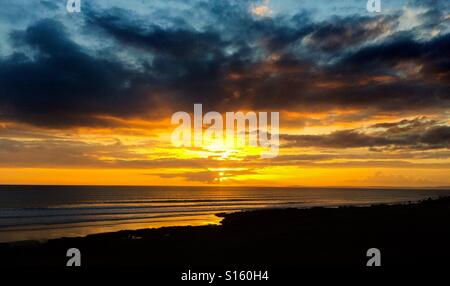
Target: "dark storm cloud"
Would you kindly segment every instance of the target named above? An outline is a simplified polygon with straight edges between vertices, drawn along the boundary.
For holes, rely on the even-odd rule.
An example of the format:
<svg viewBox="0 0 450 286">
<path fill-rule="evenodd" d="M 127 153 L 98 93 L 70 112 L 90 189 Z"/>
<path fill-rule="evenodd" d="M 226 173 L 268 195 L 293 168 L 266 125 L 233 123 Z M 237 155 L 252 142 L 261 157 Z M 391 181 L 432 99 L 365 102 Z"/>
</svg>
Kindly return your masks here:
<svg viewBox="0 0 450 286">
<path fill-rule="evenodd" d="M 164 27 L 153 24 L 149 24 L 130 12 L 116 9 L 99 13 L 89 13 L 88 21 L 92 27 L 98 28 L 119 42 L 122 46 L 137 48 L 152 55 L 153 58 L 148 71 L 158 79 L 157 85 L 168 94 L 175 95 L 177 104 L 183 108 L 192 107 L 192 102 L 202 102 L 204 106 L 219 109 L 225 103 L 235 106 L 233 102 L 228 102 L 235 97 L 235 91 L 252 89 L 253 82 L 238 83 L 235 87 L 228 81 L 228 76 L 233 73 L 247 73 L 258 65 L 272 52 L 280 51 L 299 41 L 312 30 L 308 17 L 298 18 L 298 14 L 291 18 L 263 19 L 254 19 L 248 12 L 248 4 L 237 1 L 200 2 L 191 12 L 195 13 L 201 11 L 207 15 L 208 25 L 200 30 L 194 28 L 185 22 L 173 19 L 177 24 L 169 27 Z M 287 54 L 279 61 L 278 66 L 295 64 L 296 60 Z M 239 101 L 236 105 L 246 105 L 247 99 Z M 121 18 L 117 15 L 129 15 Z"/>
<path fill-rule="evenodd" d="M 423 75 L 429 77 L 443 74 L 443 78 L 448 84 L 449 79 L 450 65 L 450 59 L 447 51 L 450 50 L 450 33 L 427 41 L 420 41 L 412 39 L 409 35 L 401 35 L 389 39 L 382 43 L 363 48 L 354 53 L 350 53 L 340 61 L 339 66 L 346 67 L 342 69 L 353 72 L 372 70 L 376 72 L 392 70 L 397 65 L 408 61 L 423 65 Z"/>
<path fill-rule="evenodd" d="M 228 43 L 215 31 L 198 31 L 187 25 L 183 25 L 167 28 L 156 25 L 146 25 L 140 22 L 131 22 L 117 17 L 112 10 L 101 14 L 90 14 L 88 21 L 93 27 L 99 28 L 108 35 L 113 37 L 124 47 L 137 49 L 152 56 L 152 61 L 147 66 L 149 75 L 154 76 L 153 86 L 162 92 L 161 100 L 165 100 L 169 94 L 175 96 L 176 100 L 172 101 L 180 106 L 191 106 L 194 101 L 217 106 L 225 95 L 223 86 L 221 82 L 224 70 L 231 60 L 225 56 L 223 49 Z"/>
<path fill-rule="evenodd" d="M 366 17 L 362 16 L 337 17 L 315 23 L 304 10 L 292 16 L 279 15 L 259 18 L 249 13 L 249 1 L 208 1 L 191 5 L 184 17 L 201 15 L 206 24 L 196 26 L 183 19 L 159 12 L 168 24 L 153 22 L 128 10 L 99 10 L 87 5 L 82 15 L 85 25 L 82 33 L 112 42 L 108 52 L 93 52 L 77 43 L 71 34 L 64 29 L 63 23 L 51 20 L 43 20 L 32 24 L 26 29 L 12 34 L 17 52 L 9 57 L 0 59 L 0 112 L 2 117 L 44 126 L 59 127 L 109 124 L 97 115 L 148 117 L 167 107 L 175 110 L 192 110 L 192 103 L 203 103 L 206 109 L 222 111 L 244 108 L 321 111 L 339 108 L 358 108 L 362 110 L 399 112 L 429 109 L 445 109 L 449 107 L 449 61 L 450 35 L 446 34 L 427 40 L 417 40 L 413 31 L 408 33 L 394 33 L 386 39 L 380 37 L 396 27 L 399 15 Z M 110 50 L 117 50 L 132 56 L 140 68 L 124 64 L 125 60 Z M 426 16 L 428 25 L 432 25 L 432 14 Z"/>
<path fill-rule="evenodd" d="M 404 120 L 393 123 L 383 123 L 370 126 L 369 130 L 356 129 L 335 131 L 329 134 L 321 135 L 285 135 L 280 137 L 287 142 L 285 147 L 306 147 L 345 148 L 370 147 L 375 148 L 380 147 L 404 149 L 416 149 L 420 150 L 444 148 L 450 148 L 450 126 L 441 123 L 433 120 L 428 120 L 424 118 L 418 118 L 413 120 Z"/>
<path fill-rule="evenodd" d="M 147 99 L 139 95 L 135 85 L 139 77 L 116 62 L 91 56 L 69 38 L 61 23 L 51 20 L 43 20 L 29 27 L 24 32 L 15 32 L 13 36 L 18 45 L 26 46 L 36 51 L 36 55 L 31 57 L 19 52 L 0 62 L 0 100 L 2 113 L 14 119 L 20 120 L 39 125 L 59 126 L 76 125 L 93 125 L 101 123 L 92 116 L 104 114 L 122 115 L 126 116 L 128 112 L 144 111 L 140 107 Z M 129 88 L 130 84 L 134 89 Z"/>
<path fill-rule="evenodd" d="M 314 31 L 310 34 L 309 43 L 313 48 L 318 48 L 328 52 L 337 52 L 343 48 L 349 47 L 361 44 L 367 41 L 372 41 L 394 28 L 398 25 L 397 16 L 381 17 L 366 17 L 352 16 L 354 17 L 340 18 L 335 18 L 329 21 L 319 24 L 314 27 Z"/>
<path fill-rule="evenodd" d="M 409 80 L 400 80 L 396 82 L 384 83 L 375 83 L 367 85 L 357 86 L 339 90 L 322 98 L 325 103 L 328 97 L 329 103 L 333 103 L 339 106 L 366 108 L 373 108 L 379 110 L 393 112 L 417 111 L 421 110 L 425 111 L 430 108 L 448 108 L 450 105 L 450 98 L 447 92 L 449 85 L 439 84 L 430 84 Z"/>
<path fill-rule="evenodd" d="M 97 16 L 93 15 L 89 18 L 91 24 L 102 28 L 125 45 L 138 47 L 143 49 L 147 49 L 158 55 L 167 55 L 182 60 L 192 57 L 204 57 L 206 53 L 219 54 L 223 53 L 221 49 L 225 44 L 217 33 L 207 31 L 203 32 L 197 31 L 190 27 L 179 27 L 163 28 L 157 25 L 151 24 L 144 29 L 139 22 L 134 24 L 124 22 L 116 16 L 107 14 Z"/>
</svg>

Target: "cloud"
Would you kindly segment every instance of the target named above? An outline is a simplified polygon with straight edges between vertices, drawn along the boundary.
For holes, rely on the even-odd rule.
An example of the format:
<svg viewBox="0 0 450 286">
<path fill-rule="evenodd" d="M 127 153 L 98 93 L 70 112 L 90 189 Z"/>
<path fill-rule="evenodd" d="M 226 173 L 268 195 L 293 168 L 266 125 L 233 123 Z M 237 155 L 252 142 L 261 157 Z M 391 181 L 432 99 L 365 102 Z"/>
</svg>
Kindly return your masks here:
<svg viewBox="0 0 450 286">
<path fill-rule="evenodd" d="M 404 120 L 392 123 L 381 123 L 370 126 L 367 130 L 359 129 L 341 130 L 322 135 L 285 135 L 280 137 L 286 141 L 285 147 L 313 147 L 336 148 L 360 148 L 360 147 L 400 149 L 415 149 L 424 150 L 429 149 L 450 148 L 450 126 L 446 125 L 442 125 L 442 123 L 424 118 L 418 118 L 411 120 Z"/>
<path fill-rule="evenodd" d="M 115 141 L 101 144 L 97 143 L 90 143 L 79 140 L 65 138 L 53 139 L 38 139 L 21 141 L 12 139 L 0 138 L 0 166 L 9 167 L 37 167 L 44 168 L 67 167 L 91 167 L 107 166 L 107 161 L 102 161 L 102 158 L 114 157 L 117 160 L 136 158 L 137 155 L 130 150 L 134 146 L 123 146 L 119 141 Z"/>
<path fill-rule="evenodd" d="M 138 22 L 131 23 L 113 14 L 104 13 L 106 14 L 92 14 L 89 18 L 89 24 L 95 27 L 101 28 L 106 32 L 118 40 L 124 45 L 128 46 L 132 46 L 150 51 L 154 54 L 168 56 L 181 60 L 186 60 L 190 57 L 204 57 L 206 52 L 213 54 L 222 52 L 221 49 L 226 43 L 222 41 L 220 35 L 212 31 L 198 31 L 189 26 L 183 25 L 168 28 L 153 24 L 146 24 Z"/>
<path fill-rule="evenodd" d="M 126 116 L 138 112 L 144 113 L 152 106 L 150 100 L 144 94 L 140 94 L 138 88 L 139 76 L 128 70 L 118 63 L 110 60 L 91 56 L 80 46 L 71 40 L 62 25 L 58 22 L 51 20 L 43 20 L 29 27 L 24 31 L 15 33 L 16 41 L 34 51 L 33 56 L 18 52 L 0 62 L 0 86 L 1 94 L 0 99 L 2 116 L 37 125 L 57 127 L 94 125 L 98 124 L 102 125 L 102 121 L 94 117 L 100 114 L 109 114 L 121 116 Z"/>
<path fill-rule="evenodd" d="M 185 158 L 174 155 L 184 151 L 177 148 L 177 152 L 173 153 L 174 149 L 157 141 L 140 140 L 136 143 L 124 142 L 109 135 L 105 137 L 92 135 L 84 139 L 74 134 L 57 133 L 52 136 L 43 136 L 42 132 L 21 130 L 14 131 L 8 128 L 0 128 L 0 167 L 17 168 L 88 168 L 173 170 L 169 172 L 156 171 L 150 175 L 159 175 L 163 178 L 181 178 L 201 182 L 217 182 L 218 178 L 225 182 L 230 182 L 242 175 L 258 175 L 260 170 L 276 166 L 317 167 L 331 168 L 341 167 L 447 168 L 450 155 L 450 127 L 438 121 L 425 118 L 416 118 L 370 125 L 364 128 L 345 130 L 319 135 L 281 135 L 282 143 L 280 155 L 272 159 L 261 159 L 259 155 L 251 155 L 243 152 L 237 156 L 238 160 L 223 160 L 220 153 L 210 152 L 208 157 L 192 157 L 193 151 L 199 151 L 204 154 L 204 150 L 186 150 L 191 157 Z M 365 148 L 364 152 L 353 148 Z"/>
<path fill-rule="evenodd" d="M 314 31 L 309 34 L 307 38 L 307 45 L 314 49 L 317 48 L 327 52 L 339 52 L 341 49 L 356 46 L 377 40 L 377 38 L 386 34 L 392 30 L 398 25 L 397 16 L 380 16 L 376 17 L 358 16 L 351 16 L 353 17 L 339 18 L 334 18 L 328 21 L 318 24 L 314 27 Z"/>
<path fill-rule="evenodd" d="M 234 176 L 253 174 L 257 174 L 252 170 L 236 170 L 218 171 L 209 170 L 205 171 L 193 171 L 180 173 L 170 174 L 165 173 L 161 174 L 148 174 L 153 176 L 156 175 L 162 178 L 182 178 L 188 181 L 194 182 L 213 183 L 221 183 L 234 181 Z"/>
<path fill-rule="evenodd" d="M 369 70 L 373 72 L 390 71 L 394 74 L 400 72 L 395 69 L 402 63 L 407 62 L 413 62 L 423 66 L 419 71 L 422 71 L 422 76 L 435 81 L 441 81 L 448 86 L 449 80 L 449 60 L 444 51 L 450 49 L 450 34 L 446 34 L 432 39 L 428 41 L 418 41 L 413 39 L 409 36 L 399 36 L 390 38 L 382 43 L 365 47 L 344 57 L 338 64 L 345 68 L 344 71 L 350 72 L 365 71 Z"/>
<path fill-rule="evenodd" d="M 0 59 L 0 114 L 3 118 L 45 127 L 68 128 L 80 126 L 108 126 L 112 123 L 106 117 L 155 119 L 179 110 L 191 110 L 194 103 L 203 103 L 205 110 L 227 111 L 242 109 L 321 112 L 339 109 L 358 109 L 363 114 L 401 113 L 424 111 L 444 112 L 449 106 L 449 60 L 446 54 L 450 46 L 450 35 L 442 31 L 434 37 L 420 38 L 417 26 L 412 31 L 396 31 L 399 13 L 371 17 L 351 15 L 315 20 L 308 11 L 301 11 L 288 15 L 278 13 L 272 17 L 254 17 L 248 10 L 252 1 L 196 1 L 177 12 L 163 8 L 158 9 L 160 17 L 153 21 L 131 9 L 100 9 L 88 4 L 81 16 L 82 29 L 77 30 L 80 36 L 68 31 L 64 22 L 42 18 L 25 28 L 11 32 L 8 41 L 14 44 L 16 52 Z M 434 17 L 427 17 L 428 28 Z M 103 39 L 86 43 L 86 39 Z"/>
</svg>

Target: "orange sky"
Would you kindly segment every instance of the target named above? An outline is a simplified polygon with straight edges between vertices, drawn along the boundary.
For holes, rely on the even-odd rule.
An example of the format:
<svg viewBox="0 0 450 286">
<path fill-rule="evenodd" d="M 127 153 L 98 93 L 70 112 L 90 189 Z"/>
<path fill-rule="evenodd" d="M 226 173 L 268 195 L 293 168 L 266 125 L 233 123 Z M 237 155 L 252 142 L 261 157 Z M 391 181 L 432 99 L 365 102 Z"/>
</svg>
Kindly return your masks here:
<svg viewBox="0 0 450 286">
<path fill-rule="evenodd" d="M 267 186 L 391 186 L 420 187 L 450 186 L 450 76 L 448 50 L 450 43 L 450 20 L 447 1 L 430 4 L 399 0 L 389 1 L 380 13 L 368 13 L 364 1 L 195 1 L 119 1 L 86 5 L 83 12 L 68 16 L 63 3 L 51 5 L 44 1 L 32 6 L 17 0 L 1 9 L 0 24 L 0 184 L 168 185 Z M 276 158 L 261 158 L 262 147 L 240 147 L 203 142 L 200 146 L 174 147 L 170 136 L 177 126 L 171 124 L 172 113 L 180 111 L 191 113 L 197 103 L 203 104 L 203 112 L 280 112 L 280 149 Z"/>
<path fill-rule="evenodd" d="M 12 147 L 1 149 L 0 184 L 41 184 L 124 185 L 210 185 L 225 186 L 229 185 L 260 186 L 405 186 L 413 187 L 426 186 L 444 186 L 450 184 L 448 159 L 440 158 L 447 155 L 446 148 L 429 150 L 389 149 L 374 151 L 367 147 L 343 148 L 339 146 L 292 146 L 289 140 L 281 140 L 279 155 L 272 159 L 260 158 L 261 147 L 232 147 L 208 145 L 197 147 L 174 147 L 170 140 L 171 133 L 177 125 L 171 125 L 168 119 L 153 122 L 140 120 L 121 121 L 122 126 L 118 128 L 78 128 L 70 130 L 53 130 L 36 128 L 21 124 L 11 123 L 3 123 L 0 130 L 5 134 L 10 132 L 7 143 Z M 388 122 L 399 123 L 397 118 L 376 118 L 362 122 L 336 122 L 332 125 L 314 124 L 301 124 L 307 118 L 325 118 L 327 114 L 309 114 L 288 112 L 281 115 L 281 134 L 301 134 L 301 136 L 326 136 L 340 130 L 352 130 L 357 129 L 372 135 L 371 127 L 363 130 L 361 126 L 373 126 L 380 122 Z M 424 125 L 429 118 L 417 121 Z M 294 128 L 299 125 L 304 127 Z"/>
</svg>

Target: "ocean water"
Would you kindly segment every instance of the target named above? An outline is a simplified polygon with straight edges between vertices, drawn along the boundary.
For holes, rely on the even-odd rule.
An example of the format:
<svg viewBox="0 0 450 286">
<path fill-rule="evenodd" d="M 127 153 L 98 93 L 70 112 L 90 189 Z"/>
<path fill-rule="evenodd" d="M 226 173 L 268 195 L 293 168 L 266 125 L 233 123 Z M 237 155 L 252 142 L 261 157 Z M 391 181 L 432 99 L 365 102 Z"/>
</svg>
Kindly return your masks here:
<svg viewBox="0 0 450 286">
<path fill-rule="evenodd" d="M 267 188 L 245 187 L 154 187 L 94 186 L 0 186 L 0 242 L 31 240 L 44 240 L 61 237 L 82 236 L 90 234 L 123 230 L 170 226 L 217 224 L 221 219 L 214 214 L 264 208 L 276 208 L 325 206 L 330 207 L 345 205 L 361 205 L 405 202 L 450 195 L 450 190 L 440 189 L 382 189 L 348 188 Z"/>
</svg>

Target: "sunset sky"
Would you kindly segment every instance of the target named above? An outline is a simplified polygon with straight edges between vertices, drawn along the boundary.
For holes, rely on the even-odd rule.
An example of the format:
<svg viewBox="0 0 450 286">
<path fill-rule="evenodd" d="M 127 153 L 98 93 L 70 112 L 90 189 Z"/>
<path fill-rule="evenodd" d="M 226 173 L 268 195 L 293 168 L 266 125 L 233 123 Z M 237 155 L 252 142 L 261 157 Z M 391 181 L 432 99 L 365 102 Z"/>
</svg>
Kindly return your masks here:
<svg viewBox="0 0 450 286">
<path fill-rule="evenodd" d="M 198 185 L 289 186 L 450 186 L 450 1 L 382 1 L 382 13 L 368 13 L 365 0 L 334 1 L 316 0 L 230 0 L 226 1 L 182 0 L 159 1 L 119 0 L 82 1 L 81 13 L 67 13 L 64 1 L 42 1 L 16 0 L 2 5 L 0 12 L 0 184 Z M 204 112 L 251 111 L 280 112 L 280 153 L 275 159 L 260 158 L 260 147 L 235 147 L 206 144 L 198 147 L 178 148 L 173 146 L 170 138 L 175 126 L 170 124 L 172 113 L 179 111 L 193 112 L 194 103 L 202 103 Z"/>
</svg>

